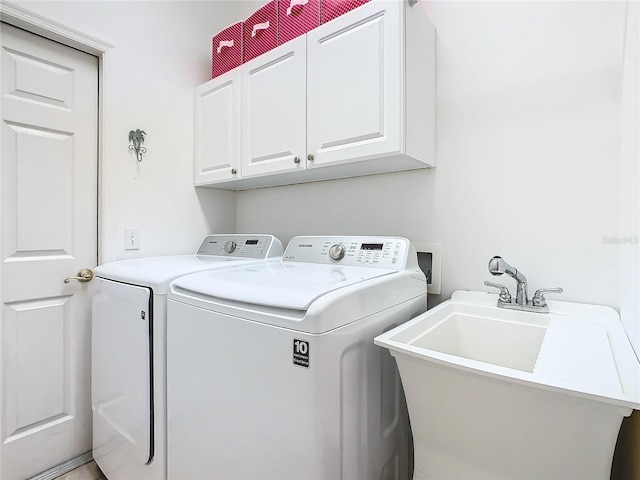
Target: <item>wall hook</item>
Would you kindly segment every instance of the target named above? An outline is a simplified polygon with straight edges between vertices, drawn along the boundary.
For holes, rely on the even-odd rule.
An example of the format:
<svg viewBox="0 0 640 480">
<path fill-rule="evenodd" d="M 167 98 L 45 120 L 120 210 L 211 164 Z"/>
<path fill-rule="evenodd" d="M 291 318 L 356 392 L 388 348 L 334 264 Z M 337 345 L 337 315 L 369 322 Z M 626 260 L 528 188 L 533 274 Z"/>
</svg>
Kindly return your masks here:
<svg viewBox="0 0 640 480">
<path fill-rule="evenodd" d="M 147 133 L 139 129 L 129 131 L 129 141 L 133 143 L 127 147 L 136 153 L 136 158 L 138 162 L 142 162 L 142 155 L 147 152 L 146 148 L 141 145 L 144 143 L 144 136 Z"/>
</svg>

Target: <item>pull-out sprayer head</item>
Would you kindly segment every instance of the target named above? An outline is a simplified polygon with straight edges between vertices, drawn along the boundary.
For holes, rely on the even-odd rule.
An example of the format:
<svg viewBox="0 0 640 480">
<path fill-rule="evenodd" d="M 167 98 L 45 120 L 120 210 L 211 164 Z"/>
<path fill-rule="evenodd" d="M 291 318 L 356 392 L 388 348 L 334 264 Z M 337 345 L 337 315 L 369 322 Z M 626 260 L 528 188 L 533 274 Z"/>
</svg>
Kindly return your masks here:
<svg viewBox="0 0 640 480">
<path fill-rule="evenodd" d="M 490 259 L 488 266 L 489 271 L 492 275 L 497 276 L 502 275 L 505 271 L 504 264 L 509 265 L 499 256 L 495 256 Z"/>
<path fill-rule="evenodd" d="M 521 305 L 528 303 L 527 285 L 527 281 L 524 275 L 515 268 L 502 259 L 500 256 L 494 256 L 489 262 L 488 266 L 489 272 L 493 275 L 498 276 L 506 273 L 508 275 L 515 279 L 518 283 L 517 287 L 516 302 Z"/>
<path fill-rule="evenodd" d="M 514 278 L 515 279 L 520 280 L 520 278 L 517 278 L 519 274 L 516 268 L 512 266 L 505 261 L 499 256 L 494 256 L 489 262 L 488 269 L 491 274 L 497 276 L 501 275 L 505 273 Z M 524 278 L 524 276 L 521 277 Z"/>
</svg>

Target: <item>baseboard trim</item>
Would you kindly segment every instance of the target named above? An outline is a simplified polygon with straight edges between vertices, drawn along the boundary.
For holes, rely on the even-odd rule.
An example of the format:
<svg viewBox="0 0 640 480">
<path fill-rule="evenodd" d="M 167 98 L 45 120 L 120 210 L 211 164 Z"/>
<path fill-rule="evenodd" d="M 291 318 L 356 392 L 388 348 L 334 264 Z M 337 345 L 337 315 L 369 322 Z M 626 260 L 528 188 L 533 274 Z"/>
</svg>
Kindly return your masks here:
<svg viewBox="0 0 640 480">
<path fill-rule="evenodd" d="M 66 462 L 30 478 L 29 480 L 51 480 L 61 476 L 93 460 L 92 453 L 88 452 Z"/>
</svg>

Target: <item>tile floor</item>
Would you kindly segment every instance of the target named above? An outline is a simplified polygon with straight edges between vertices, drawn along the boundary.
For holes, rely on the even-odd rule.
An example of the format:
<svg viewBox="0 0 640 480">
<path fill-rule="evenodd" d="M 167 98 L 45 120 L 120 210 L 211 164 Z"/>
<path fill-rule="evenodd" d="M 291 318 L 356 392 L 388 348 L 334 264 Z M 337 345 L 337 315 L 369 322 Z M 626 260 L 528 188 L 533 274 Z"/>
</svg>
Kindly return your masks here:
<svg viewBox="0 0 640 480">
<path fill-rule="evenodd" d="M 106 480 L 106 477 L 102 473 L 97 466 L 94 461 L 91 461 L 61 476 L 56 478 L 55 480 Z"/>
</svg>

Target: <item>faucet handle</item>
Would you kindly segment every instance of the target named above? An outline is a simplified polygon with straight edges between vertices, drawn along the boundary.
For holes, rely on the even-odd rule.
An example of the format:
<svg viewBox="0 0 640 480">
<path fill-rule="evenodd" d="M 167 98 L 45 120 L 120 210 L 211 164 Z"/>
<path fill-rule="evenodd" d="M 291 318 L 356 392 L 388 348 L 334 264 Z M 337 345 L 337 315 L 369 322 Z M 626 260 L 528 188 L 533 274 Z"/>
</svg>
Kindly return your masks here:
<svg viewBox="0 0 640 480">
<path fill-rule="evenodd" d="M 538 307 L 542 307 L 546 306 L 546 299 L 544 296 L 545 293 L 563 293 L 563 289 L 560 287 L 553 288 L 544 288 L 536 290 L 532 299 L 532 304 Z"/>
<path fill-rule="evenodd" d="M 510 303 L 512 299 L 509 291 L 507 287 L 503 285 L 487 281 L 485 281 L 484 284 L 486 286 L 492 287 L 500 289 L 499 300 L 500 303 Z"/>
</svg>

